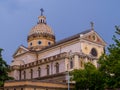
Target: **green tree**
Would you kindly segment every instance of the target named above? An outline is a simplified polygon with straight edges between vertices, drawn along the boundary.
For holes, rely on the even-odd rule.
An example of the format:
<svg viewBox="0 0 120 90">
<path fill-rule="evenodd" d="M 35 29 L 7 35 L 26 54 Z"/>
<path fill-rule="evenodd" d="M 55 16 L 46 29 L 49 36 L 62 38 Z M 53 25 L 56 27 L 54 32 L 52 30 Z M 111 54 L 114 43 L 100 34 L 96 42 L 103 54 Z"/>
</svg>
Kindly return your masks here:
<svg viewBox="0 0 120 90">
<path fill-rule="evenodd" d="M 2 56 L 1 52 L 2 54 L 3 49 L 0 48 L 0 87 L 2 87 L 3 86 L 5 81 L 8 80 L 12 79 L 12 78 L 8 76 L 9 68 L 6 62 L 3 60 Z"/>
<path fill-rule="evenodd" d="M 73 79 L 76 83 L 75 86 L 76 90 L 87 90 L 85 89 L 94 90 L 103 90 L 104 86 L 104 77 L 102 73 L 91 63 L 87 63 L 84 65 L 84 69 L 78 69 L 80 70 L 77 69 L 70 73 L 73 75 L 72 81 Z"/>
<path fill-rule="evenodd" d="M 104 73 L 104 75 L 106 79 L 105 78 L 106 84 L 106 88 L 113 88 L 111 89 L 116 88 L 120 88 L 120 37 L 119 39 L 120 35 L 120 29 L 117 25 L 116 27 L 116 31 L 114 32 L 117 34 L 113 36 L 113 39 L 114 43 L 110 45 L 109 44 L 108 51 L 109 52 L 106 56 L 105 54 L 103 55 L 102 56 L 99 61 L 100 67 L 101 68 L 99 68 L 102 73 Z"/>
</svg>

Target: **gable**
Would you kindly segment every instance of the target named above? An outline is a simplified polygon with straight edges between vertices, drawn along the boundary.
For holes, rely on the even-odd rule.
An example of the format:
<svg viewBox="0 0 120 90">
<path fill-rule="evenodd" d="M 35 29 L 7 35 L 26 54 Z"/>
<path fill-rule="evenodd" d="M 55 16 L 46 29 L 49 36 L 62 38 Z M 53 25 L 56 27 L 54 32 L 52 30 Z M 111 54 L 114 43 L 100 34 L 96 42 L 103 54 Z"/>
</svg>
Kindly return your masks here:
<svg viewBox="0 0 120 90">
<path fill-rule="evenodd" d="M 13 57 L 20 55 L 29 51 L 28 49 L 23 46 L 20 46 L 13 55 Z"/>
<path fill-rule="evenodd" d="M 85 33 L 83 37 L 82 38 L 82 39 L 95 43 L 100 44 L 106 46 L 106 42 L 101 38 L 99 34 L 94 31 L 92 31 L 86 34 Z"/>
</svg>

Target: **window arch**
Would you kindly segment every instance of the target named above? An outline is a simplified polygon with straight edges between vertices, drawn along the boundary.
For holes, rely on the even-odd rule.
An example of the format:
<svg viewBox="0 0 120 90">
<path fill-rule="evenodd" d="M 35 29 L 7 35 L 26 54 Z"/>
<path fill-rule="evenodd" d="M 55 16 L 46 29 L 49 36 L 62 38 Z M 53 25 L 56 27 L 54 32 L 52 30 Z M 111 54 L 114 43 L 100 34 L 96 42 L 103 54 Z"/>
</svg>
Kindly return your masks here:
<svg viewBox="0 0 120 90">
<path fill-rule="evenodd" d="M 31 80 L 33 77 L 33 69 L 30 70 L 31 74 Z"/>
<path fill-rule="evenodd" d="M 42 76 L 41 75 L 41 69 L 42 68 L 38 67 L 38 77 Z"/>
<path fill-rule="evenodd" d="M 56 73 L 59 73 L 59 63 L 56 63 L 55 67 L 56 65 Z"/>
<path fill-rule="evenodd" d="M 49 70 L 49 66 L 48 64 L 46 68 L 47 70 L 47 75 L 51 74 L 49 72 L 50 68 Z"/>
</svg>

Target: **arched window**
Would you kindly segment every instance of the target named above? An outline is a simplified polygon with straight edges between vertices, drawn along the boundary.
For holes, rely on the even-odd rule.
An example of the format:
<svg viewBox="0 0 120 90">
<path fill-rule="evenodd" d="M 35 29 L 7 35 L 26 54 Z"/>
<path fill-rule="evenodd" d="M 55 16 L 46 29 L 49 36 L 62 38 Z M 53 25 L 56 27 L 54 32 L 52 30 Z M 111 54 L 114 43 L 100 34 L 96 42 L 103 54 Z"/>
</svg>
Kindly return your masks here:
<svg viewBox="0 0 120 90">
<path fill-rule="evenodd" d="M 33 77 L 33 69 L 30 70 L 31 74 L 31 80 Z"/>
<path fill-rule="evenodd" d="M 49 75 L 49 69 L 50 71 L 49 66 L 48 64 L 46 68 L 47 70 L 47 75 Z"/>
<path fill-rule="evenodd" d="M 26 71 L 23 72 L 24 78 L 25 80 L 26 78 Z"/>
<path fill-rule="evenodd" d="M 42 68 L 38 67 L 38 77 L 42 76 L 41 75 L 41 69 Z"/>
<path fill-rule="evenodd" d="M 59 63 L 56 63 L 56 73 L 59 73 Z"/>
<path fill-rule="evenodd" d="M 42 20 L 41 18 L 41 22 L 42 24 Z"/>
<path fill-rule="evenodd" d="M 73 60 L 70 60 L 70 69 L 74 68 L 73 67 Z"/>
</svg>

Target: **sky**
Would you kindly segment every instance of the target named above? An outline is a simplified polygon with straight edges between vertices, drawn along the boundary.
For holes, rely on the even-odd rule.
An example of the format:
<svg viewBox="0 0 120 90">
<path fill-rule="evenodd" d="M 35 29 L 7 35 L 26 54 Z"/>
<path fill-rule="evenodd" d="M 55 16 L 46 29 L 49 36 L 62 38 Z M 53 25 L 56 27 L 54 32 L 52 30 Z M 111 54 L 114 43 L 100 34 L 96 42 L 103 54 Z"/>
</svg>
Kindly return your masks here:
<svg viewBox="0 0 120 90">
<path fill-rule="evenodd" d="M 0 0 L 0 48 L 4 49 L 3 53 L 2 51 L 3 58 L 9 65 L 13 59 L 12 56 L 20 45 L 23 45 L 27 47 L 27 38 L 28 34 L 32 27 L 36 25 L 38 20 L 38 16 L 40 16 L 40 9 L 43 8 L 44 10 L 44 14 L 47 18 L 47 23 L 53 30 L 56 36 L 56 40 L 58 41 L 65 38 L 91 28 L 90 25 L 90 21 L 94 22 L 94 28 L 97 33 L 104 39 L 107 44 L 108 45 L 112 43 L 113 43 L 112 38 L 113 35 L 115 31 L 115 25 L 120 25 L 120 9 L 119 11 L 120 5 L 120 0 Z"/>
</svg>

